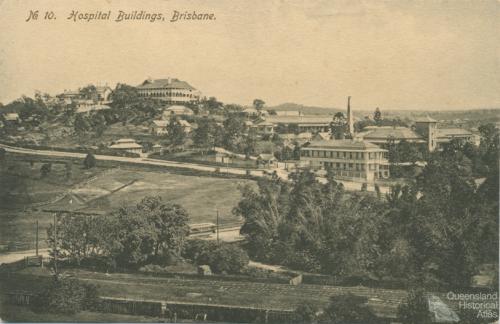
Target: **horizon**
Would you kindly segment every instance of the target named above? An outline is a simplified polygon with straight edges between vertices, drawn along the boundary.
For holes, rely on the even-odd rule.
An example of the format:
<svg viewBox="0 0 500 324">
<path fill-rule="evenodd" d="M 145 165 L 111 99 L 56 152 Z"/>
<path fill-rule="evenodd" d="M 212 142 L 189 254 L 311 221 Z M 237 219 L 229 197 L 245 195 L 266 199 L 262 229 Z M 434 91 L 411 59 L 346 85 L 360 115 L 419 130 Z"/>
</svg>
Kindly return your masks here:
<svg viewBox="0 0 500 324">
<path fill-rule="evenodd" d="M 204 96 L 214 97 L 223 102 L 249 106 L 256 97 L 264 100 L 269 107 L 290 103 L 329 109 L 345 109 L 347 95 L 352 96 L 354 110 L 369 111 L 378 107 L 386 111 L 455 111 L 500 108 L 500 69 L 498 57 L 498 22 L 496 17 L 500 4 L 495 1 L 471 2 L 467 1 L 379 3 L 371 1 L 324 1 L 283 3 L 277 0 L 249 4 L 243 0 L 208 3 L 200 0 L 174 1 L 144 4 L 137 0 L 107 2 L 95 1 L 67 4 L 52 0 L 35 1 L 28 0 L 21 3 L 1 1 L 0 10 L 4 15 L 0 28 L 5 31 L 0 36 L 0 76 L 0 101 L 5 105 L 23 95 L 32 97 L 36 90 L 54 95 L 66 89 L 75 90 L 88 84 L 115 84 L 119 82 L 135 86 L 150 76 L 155 79 L 170 77 L 186 81 L 201 91 Z M 194 11 L 214 13 L 218 19 L 211 22 L 184 21 L 171 23 L 129 22 L 72 22 L 65 18 L 72 9 L 82 12 L 144 10 L 150 12 Z M 44 21 L 25 22 L 30 9 L 53 10 L 59 19 L 49 23 Z"/>
</svg>

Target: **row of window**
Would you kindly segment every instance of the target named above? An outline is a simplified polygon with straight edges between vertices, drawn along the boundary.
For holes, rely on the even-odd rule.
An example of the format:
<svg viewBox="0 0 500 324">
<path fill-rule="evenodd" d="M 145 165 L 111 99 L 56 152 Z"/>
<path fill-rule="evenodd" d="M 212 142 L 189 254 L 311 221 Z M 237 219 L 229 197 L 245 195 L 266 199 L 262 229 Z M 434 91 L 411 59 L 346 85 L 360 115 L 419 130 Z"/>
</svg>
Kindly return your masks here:
<svg viewBox="0 0 500 324">
<path fill-rule="evenodd" d="M 348 170 L 365 171 L 366 167 L 367 164 L 368 166 L 368 170 L 373 171 L 377 170 L 377 165 L 380 170 L 387 169 L 388 169 L 388 166 L 375 164 L 371 164 L 351 163 L 329 162 L 320 161 L 319 163 L 326 168 L 331 168 L 334 170 Z"/>
<path fill-rule="evenodd" d="M 357 178 L 363 178 L 363 179 L 367 177 L 367 173 L 366 172 L 346 171 L 335 171 L 333 172 L 335 176 Z M 389 176 L 389 172 L 387 171 L 375 172 L 373 174 L 375 179 L 380 178 L 388 178 Z"/>
<path fill-rule="evenodd" d="M 150 92 L 146 93 L 143 92 L 139 93 L 139 96 L 146 97 L 187 97 L 192 98 L 194 97 L 193 94 L 188 94 L 176 92 L 172 93 L 173 92 Z"/>
<path fill-rule="evenodd" d="M 365 152 L 350 152 L 328 151 L 304 150 L 301 151 L 301 156 L 306 157 L 320 157 L 327 158 L 348 159 L 352 160 L 355 159 L 360 160 L 358 159 L 364 160 L 365 156 Z M 367 152 L 368 159 L 375 159 L 385 157 L 386 153 L 374 152 Z"/>
</svg>

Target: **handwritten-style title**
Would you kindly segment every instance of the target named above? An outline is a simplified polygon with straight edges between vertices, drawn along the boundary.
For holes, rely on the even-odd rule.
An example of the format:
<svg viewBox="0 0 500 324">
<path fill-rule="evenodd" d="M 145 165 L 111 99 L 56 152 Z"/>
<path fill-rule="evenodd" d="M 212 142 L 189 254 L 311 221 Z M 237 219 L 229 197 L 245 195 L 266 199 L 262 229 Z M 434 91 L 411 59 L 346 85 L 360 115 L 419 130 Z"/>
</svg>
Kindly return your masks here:
<svg viewBox="0 0 500 324">
<path fill-rule="evenodd" d="M 151 12 L 143 10 L 123 11 L 122 10 L 114 11 L 109 10 L 105 11 L 100 10 L 89 12 L 85 12 L 77 10 L 73 10 L 64 16 L 64 20 L 72 22 L 84 22 L 86 23 L 104 21 L 125 22 L 140 21 L 153 23 L 158 22 L 169 22 L 192 21 L 216 21 L 215 13 L 201 12 L 194 10 L 186 10 L 182 11 L 174 10 L 170 13 L 155 12 Z M 52 11 L 30 10 L 25 21 L 30 22 L 41 20 L 47 20 L 52 21 L 57 19 L 56 14 Z"/>
</svg>

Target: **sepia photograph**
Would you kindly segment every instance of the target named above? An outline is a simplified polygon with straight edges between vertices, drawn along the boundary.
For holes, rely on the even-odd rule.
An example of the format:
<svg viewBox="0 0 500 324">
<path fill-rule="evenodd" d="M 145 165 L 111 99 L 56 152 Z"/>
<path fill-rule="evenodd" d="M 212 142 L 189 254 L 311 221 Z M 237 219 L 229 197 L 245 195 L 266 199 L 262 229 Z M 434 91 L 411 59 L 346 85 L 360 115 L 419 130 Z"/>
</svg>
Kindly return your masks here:
<svg viewBox="0 0 500 324">
<path fill-rule="evenodd" d="M 0 0 L 0 323 L 209 323 L 316 324 L 499 324 L 499 148 L 500 114 L 500 0 L 79 0 Z"/>
</svg>

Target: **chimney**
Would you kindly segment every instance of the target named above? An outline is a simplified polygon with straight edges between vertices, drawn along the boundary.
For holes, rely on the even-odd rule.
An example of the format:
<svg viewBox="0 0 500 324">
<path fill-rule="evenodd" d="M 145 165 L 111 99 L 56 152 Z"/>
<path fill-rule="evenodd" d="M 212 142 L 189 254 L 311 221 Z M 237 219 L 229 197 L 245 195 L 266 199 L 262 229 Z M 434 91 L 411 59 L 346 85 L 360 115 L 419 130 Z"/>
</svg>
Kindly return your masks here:
<svg viewBox="0 0 500 324">
<path fill-rule="evenodd" d="M 169 86 L 172 82 L 171 77 L 168 77 L 167 79 L 167 83 Z"/>
<path fill-rule="evenodd" d="M 347 125 L 348 129 L 347 130 L 350 135 L 351 133 L 351 138 L 354 133 L 353 116 L 350 105 L 350 102 L 351 96 L 348 96 L 347 109 Z"/>
</svg>

